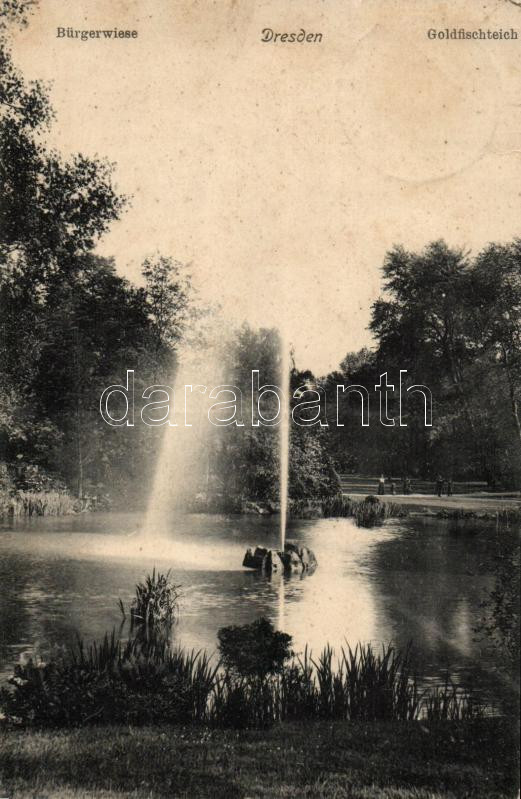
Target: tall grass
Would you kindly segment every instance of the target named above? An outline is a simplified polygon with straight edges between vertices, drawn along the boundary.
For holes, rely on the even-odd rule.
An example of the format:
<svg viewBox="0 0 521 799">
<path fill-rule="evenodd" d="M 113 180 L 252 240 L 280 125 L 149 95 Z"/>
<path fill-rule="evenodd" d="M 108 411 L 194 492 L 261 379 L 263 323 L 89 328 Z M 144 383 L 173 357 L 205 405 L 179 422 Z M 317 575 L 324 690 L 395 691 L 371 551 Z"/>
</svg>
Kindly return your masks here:
<svg viewBox="0 0 521 799">
<path fill-rule="evenodd" d="M 300 500 L 292 501 L 290 509 L 292 516 L 296 518 L 309 516 L 315 509 L 315 515 L 326 517 L 351 517 L 355 519 L 357 526 L 369 528 L 383 523 L 386 519 L 403 517 L 407 515 L 407 510 L 399 504 L 391 502 L 381 502 L 377 497 L 369 496 L 362 500 L 355 500 L 340 494 L 322 500 L 313 506 L 308 501 Z"/>
<path fill-rule="evenodd" d="M 421 716 L 430 697 L 420 693 L 412 662 L 410 648 L 400 654 L 391 645 L 383 647 L 381 653 L 375 653 L 370 645 L 357 645 L 353 651 L 350 647 L 342 648 L 336 665 L 333 649 L 328 645 L 315 661 L 306 647 L 302 657 L 296 658 L 293 663 L 279 674 L 263 680 L 234 679 L 227 673 L 219 677 L 215 691 L 211 694 L 210 721 L 219 725 L 233 720 L 236 726 L 265 726 L 277 721 L 311 719 L 372 721 L 383 720 L 415 720 Z M 462 713 L 466 703 L 462 698 L 459 709 Z M 436 709 L 434 700 L 429 706 L 435 715 Z"/>
<path fill-rule="evenodd" d="M 0 706 L 9 720 L 31 726 L 58 727 L 80 726 L 91 723 L 118 723 L 143 724 L 161 722 L 185 723 L 204 721 L 210 693 L 214 686 L 218 666 L 204 653 L 173 650 L 163 641 L 135 638 L 121 642 L 114 631 L 98 642 L 87 647 L 81 639 L 70 652 L 47 663 L 27 662 L 16 667 L 10 682 L 13 690 L 0 689 Z"/>
<path fill-rule="evenodd" d="M 76 502 L 68 493 L 60 491 L 39 492 L 37 491 L 25 491 L 21 490 L 12 495 L 3 497 L 1 505 L 1 515 L 8 516 L 37 516 L 52 515 L 54 516 L 72 514 L 75 510 Z"/>
<path fill-rule="evenodd" d="M 444 684 L 430 689 L 423 702 L 423 714 L 428 721 L 456 721 L 469 719 L 482 714 L 482 708 L 479 701 L 475 700 L 472 695 L 465 694 L 459 687 L 454 684 L 447 674 Z"/>
<path fill-rule="evenodd" d="M 176 618 L 180 593 L 180 586 L 173 583 L 170 578 L 170 570 L 164 574 L 156 571 L 154 566 L 152 574 L 146 576 L 145 581 L 136 585 L 135 597 L 130 607 L 131 623 L 133 629 L 137 624 L 158 633 L 161 626 L 164 632 L 167 632 Z M 120 609 L 125 616 L 124 608 L 120 600 Z"/>
<path fill-rule="evenodd" d="M 511 524 L 513 526 L 521 525 L 521 508 L 505 508 L 497 511 L 496 514 L 496 521 L 498 526 L 505 526 L 509 528 Z"/>
<path fill-rule="evenodd" d="M 478 521 L 495 522 L 497 527 L 504 527 L 509 530 L 510 526 L 517 528 L 521 523 L 521 508 L 507 507 L 492 511 L 487 511 L 471 510 L 462 508 L 448 509 L 441 509 L 435 514 L 438 518 L 450 520 L 456 522 Z M 476 532 L 476 528 L 472 528 L 472 532 Z"/>
<path fill-rule="evenodd" d="M 30 662 L 17 666 L 9 689 L 0 690 L 0 705 L 9 720 L 28 725 L 55 726 L 74 726 L 97 723 L 194 723 L 222 727 L 267 727 L 278 721 L 313 719 L 366 721 L 389 720 L 409 721 L 424 717 L 434 720 L 469 718 L 480 714 L 481 708 L 466 694 L 447 681 L 443 686 L 421 690 L 415 673 L 411 648 L 399 652 L 390 644 L 377 653 L 369 644 L 343 648 L 337 658 L 329 645 L 315 660 L 308 648 L 279 673 L 263 676 L 241 676 L 222 668 L 222 664 L 205 653 L 173 649 L 164 641 L 132 639 L 123 643 L 114 633 L 88 648 L 81 642 L 66 656 L 36 665 Z"/>
</svg>

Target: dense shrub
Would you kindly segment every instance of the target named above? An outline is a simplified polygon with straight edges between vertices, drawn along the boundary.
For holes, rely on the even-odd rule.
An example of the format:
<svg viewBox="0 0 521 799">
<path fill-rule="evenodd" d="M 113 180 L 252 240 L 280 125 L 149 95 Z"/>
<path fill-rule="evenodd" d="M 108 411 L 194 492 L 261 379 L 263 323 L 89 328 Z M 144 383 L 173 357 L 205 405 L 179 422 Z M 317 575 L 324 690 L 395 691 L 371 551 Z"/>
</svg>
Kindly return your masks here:
<svg viewBox="0 0 521 799">
<path fill-rule="evenodd" d="M 275 630 L 272 623 L 267 619 L 263 617 L 250 624 L 239 626 L 230 626 L 221 628 L 218 632 L 219 650 L 224 666 L 230 671 L 242 676 L 263 678 L 270 674 L 280 673 L 283 669 L 286 662 L 291 656 L 291 636 Z"/>
<path fill-rule="evenodd" d="M 81 641 L 73 651 L 48 663 L 36 664 L 32 661 L 16 667 L 10 682 L 14 690 L 1 689 L 0 703 L 7 718 L 38 726 L 79 726 L 89 723 L 115 723 L 144 724 L 166 720 L 177 723 L 204 721 L 209 694 L 214 684 L 217 665 L 212 666 L 206 654 L 181 652 L 160 644 L 155 644 L 135 638 L 125 643 L 117 639 L 114 632 L 98 645 L 94 644 L 87 650 Z"/>
</svg>

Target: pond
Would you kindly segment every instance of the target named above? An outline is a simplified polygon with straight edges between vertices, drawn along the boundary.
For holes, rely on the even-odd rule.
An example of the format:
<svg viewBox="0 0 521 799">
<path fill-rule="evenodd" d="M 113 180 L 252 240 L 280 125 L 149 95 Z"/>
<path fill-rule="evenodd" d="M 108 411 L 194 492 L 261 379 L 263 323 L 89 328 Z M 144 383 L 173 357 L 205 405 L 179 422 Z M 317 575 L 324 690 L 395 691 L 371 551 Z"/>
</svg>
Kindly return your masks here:
<svg viewBox="0 0 521 799">
<path fill-rule="evenodd" d="M 129 604 L 136 584 L 154 565 L 161 570 L 171 569 L 174 580 L 182 585 L 181 612 L 175 635 L 181 646 L 215 651 L 217 630 L 223 625 L 247 623 L 263 615 L 293 636 L 294 649 L 300 653 L 307 643 L 316 655 L 327 642 L 337 649 L 344 644 L 394 642 L 401 647 L 413 640 L 421 676 L 427 681 L 443 681 L 447 668 L 456 680 L 498 704 L 511 690 L 490 652 L 476 641 L 474 628 L 481 614 L 480 603 L 493 586 L 499 536 L 512 534 L 485 527 L 456 527 L 442 520 L 417 517 L 387 523 L 382 528 L 358 529 L 350 518 L 291 521 L 287 536 L 304 542 L 315 551 L 320 566 L 312 576 L 269 579 L 240 567 L 246 546 L 277 544 L 278 517 L 186 515 L 172 518 L 170 531 L 161 538 L 140 533 L 144 518 L 137 514 L 101 513 L 62 517 L 42 517 L 4 522 L 0 528 L 0 680 L 5 680 L 21 653 L 37 645 L 72 643 L 77 634 L 92 640 L 122 623 L 117 600 Z"/>
</svg>

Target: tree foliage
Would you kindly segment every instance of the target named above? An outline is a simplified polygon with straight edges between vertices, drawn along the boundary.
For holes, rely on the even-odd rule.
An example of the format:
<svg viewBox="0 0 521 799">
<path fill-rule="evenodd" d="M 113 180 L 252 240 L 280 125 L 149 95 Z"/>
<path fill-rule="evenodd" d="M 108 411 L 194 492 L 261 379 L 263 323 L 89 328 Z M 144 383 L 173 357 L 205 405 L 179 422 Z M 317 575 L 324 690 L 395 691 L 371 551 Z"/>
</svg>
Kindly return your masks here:
<svg viewBox="0 0 521 799">
<path fill-rule="evenodd" d="M 10 463 L 29 462 L 66 479 L 78 495 L 111 493 L 132 494 L 146 472 L 147 460 L 154 457 L 157 444 L 153 431 L 109 428 L 99 416 L 99 396 L 107 385 L 120 383 L 128 369 L 135 369 L 139 384 L 171 371 L 176 347 L 189 304 L 190 285 L 178 263 L 161 255 L 144 263 L 145 288 L 137 288 L 116 273 L 115 261 L 98 257 L 93 249 L 101 236 L 121 214 L 128 200 L 115 189 L 113 164 L 77 152 L 66 159 L 47 145 L 47 133 L 54 120 L 48 87 L 39 81 L 27 82 L 12 61 L 9 37 L 12 24 L 25 24 L 34 4 L 20 0 L 4 0 L 0 12 L 0 459 Z M 137 469 L 134 453 L 138 447 L 142 460 Z"/>
<path fill-rule="evenodd" d="M 241 388 L 245 426 L 221 427 L 213 439 L 213 471 L 220 481 L 224 495 L 246 499 L 275 502 L 279 501 L 280 426 L 252 426 L 252 403 L 256 406 L 257 396 L 252 394 L 252 370 L 259 370 L 259 387 L 284 385 L 281 375 L 281 340 L 278 331 L 274 328 L 255 330 L 245 324 L 235 334 L 227 336 L 223 342 L 222 356 L 226 383 Z M 338 490 L 338 483 L 322 432 L 319 426 L 301 427 L 290 423 L 289 456 L 289 495 L 293 498 L 317 498 L 330 496 Z M 266 418 L 276 417 L 279 409 L 275 395 L 267 393 L 262 397 L 261 410 Z M 311 373 L 298 371 L 293 367 L 291 375 L 291 392 L 305 384 Z M 287 402 L 290 409 L 297 401 L 291 396 L 281 400 Z"/>
<path fill-rule="evenodd" d="M 416 382 L 430 386 L 434 400 L 434 423 L 432 429 L 424 426 L 423 401 L 404 400 L 401 415 L 407 426 L 382 427 L 373 406 L 370 428 L 360 428 L 360 400 L 353 394 L 344 399 L 339 414 L 346 428 L 330 430 L 329 443 L 337 461 L 346 470 L 432 478 L 439 473 L 456 478 L 488 480 L 491 484 L 517 486 L 521 475 L 520 403 L 521 399 L 521 241 L 515 240 L 509 244 L 490 244 L 474 257 L 441 241 L 433 242 L 418 254 L 395 246 L 383 261 L 384 295 L 373 304 L 370 328 L 376 339 L 376 348 L 346 355 L 338 374 L 329 375 L 326 382 L 331 398 L 336 382 L 362 384 L 371 394 L 381 372 L 389 372 L 389 382 L 398 387 L 400 370 L 407 370 L 404 389 Z M 390 407 L 391 416 L 398 417 L 398 397 L 396 391 Z"/>
</svg>

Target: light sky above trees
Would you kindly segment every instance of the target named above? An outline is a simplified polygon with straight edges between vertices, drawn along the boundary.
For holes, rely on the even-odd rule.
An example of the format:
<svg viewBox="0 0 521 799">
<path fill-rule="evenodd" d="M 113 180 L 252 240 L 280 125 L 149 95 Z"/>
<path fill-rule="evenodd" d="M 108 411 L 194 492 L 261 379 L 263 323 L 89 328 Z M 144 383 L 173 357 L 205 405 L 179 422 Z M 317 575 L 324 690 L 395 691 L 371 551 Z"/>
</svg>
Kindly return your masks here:
<svg viewBox="0 0 521 799">
<path fill-rule="evenodd" d="M 323 373 L 337 366 L 346 353 L 369 343 L 370 304 L 379 296 L 384 253 L 397 242 L 414 251 L 442 236 L 449 245 L 477 250 L 490 241 L 507 241 L 520 234 L 521 128 L 519 41 L 449 42 L 428 40 L 427 28 L 520 27 L 521 10 L 507 2 L 453 3 L 371 0 L 362 3 L 310 0 L 304 3 L 256 2 L 127 0 L 108 4 L 99 0 L 42 0 L 27 29 L 14 33 L 14 59 L 26 77 L 52 80 L 51 100 L 57 115 L 49 141 L 62 152 L 105 156 L 117 163 L 117 189 L 133 196 L 132 205 L 101 242 L 99 253 L 116 257 L 119 271 L 138 282 L 142 259 L 158 250 L 190 264 L 195 284 L 205 299 L 220 300 L 227 315 L 268 327 L 285 320 L 298 365 Z M 56 27 L 111 28 L 138 29 L 138 39 L 117 41 L 56 39 Z M 261 31 L 266 25 L 278 31 L 322 31 L 323 43 L 303 46 L 262 44 Z"/>
</svg>

